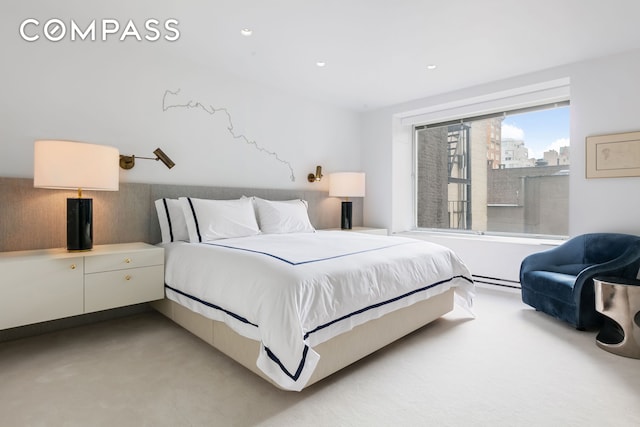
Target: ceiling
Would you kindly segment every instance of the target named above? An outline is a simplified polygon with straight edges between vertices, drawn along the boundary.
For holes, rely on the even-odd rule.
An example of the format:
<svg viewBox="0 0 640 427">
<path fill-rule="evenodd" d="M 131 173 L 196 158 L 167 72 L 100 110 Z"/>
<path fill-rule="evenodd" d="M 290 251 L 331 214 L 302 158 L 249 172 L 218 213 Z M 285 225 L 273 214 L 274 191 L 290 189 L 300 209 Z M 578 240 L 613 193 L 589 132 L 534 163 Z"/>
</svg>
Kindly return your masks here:
<svg viewBox="0 0 640 427">
<path fill-rule="evenodd" d="M 77 0 L 61 0 L 57 2 L 26 0 L 33 13 L 63 18 L 146 17 L 175 18 L 179 21 L 180 39 L 173 43 L 155 43 L 154 50 L 168 49 L 203 66 L 235 74 L 243 78 L 316 100 L 359 111 L 368 110 L 587 59 L 640 48 L 640 33 L 637 20 L 640 15 L 640 0 L 530 0 L 188 0 L 182 1 L 156 0 L 85 2 Z M 249 28 L 254 32 L 249 38 L 240 34 L 242 28 Z M 319 60 L 327 64 L 322 68 L 315 65 Z M 429 64 L 435 64 L 438 68 L 427 70 Z M 17 14 L 24 17 L 29 7 Z"/>
</svg>

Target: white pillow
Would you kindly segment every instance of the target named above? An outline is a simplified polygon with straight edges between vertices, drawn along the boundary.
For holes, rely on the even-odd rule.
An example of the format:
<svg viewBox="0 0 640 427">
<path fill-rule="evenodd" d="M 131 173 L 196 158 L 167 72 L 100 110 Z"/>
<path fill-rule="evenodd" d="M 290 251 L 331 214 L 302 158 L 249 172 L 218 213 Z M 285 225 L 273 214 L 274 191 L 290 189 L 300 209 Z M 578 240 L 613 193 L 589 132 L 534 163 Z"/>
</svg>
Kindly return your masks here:
<svg viewBox="0 0 640 427">
<path fill-rule="evenodd" d="M 315 232 L 314 228 L 311 224 L 308 216 L 307 207 L 307 202 L 301 199 L 282 201 L 271 201 L 255 197 L 254 204 L 259 225 L 262 233 L 269 234 L 304 232 Z"/>
<path fill-rule="evenodd" d="M 185 217 L 189 235 L 189 242 L 194 243 L 204 242 L 227 238 L 252 236 L 260 233 L 251 200 L 246 198 L 233 200 L 213 200 L 179 197 Z"/>
<path fill-rule="evenodd" d="M 165 243 L 180 241 L 189 241 L 189 235 L 185 218 L 181 204 L 178 199 L 169 199 L 163 198 L 155 201 L 155 205 L 161 230 L 162 242 Z"/>
</svg>

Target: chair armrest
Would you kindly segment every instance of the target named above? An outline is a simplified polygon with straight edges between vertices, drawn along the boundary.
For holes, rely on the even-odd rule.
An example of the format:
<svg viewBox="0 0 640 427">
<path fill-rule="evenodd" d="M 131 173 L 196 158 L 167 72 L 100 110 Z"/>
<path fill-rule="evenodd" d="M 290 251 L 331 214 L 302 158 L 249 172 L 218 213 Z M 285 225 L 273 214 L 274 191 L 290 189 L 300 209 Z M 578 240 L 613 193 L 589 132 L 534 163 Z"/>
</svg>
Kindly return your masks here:
<svg viewBox="0 0 640 427">
<path fill-rule="evenodd" d="M 635 265 L 636 266 L 634 274 L 637 275 L 640 267 L 640 243 L 629 247 L 619 257 L 604 263 L 593 265 L 585 269 L 578 274 L 574 287 L 574 301 L 579 305 L 583 286 L 598 275 L 619 275 L 624 273 L 626 269 Z"/>
</svg>

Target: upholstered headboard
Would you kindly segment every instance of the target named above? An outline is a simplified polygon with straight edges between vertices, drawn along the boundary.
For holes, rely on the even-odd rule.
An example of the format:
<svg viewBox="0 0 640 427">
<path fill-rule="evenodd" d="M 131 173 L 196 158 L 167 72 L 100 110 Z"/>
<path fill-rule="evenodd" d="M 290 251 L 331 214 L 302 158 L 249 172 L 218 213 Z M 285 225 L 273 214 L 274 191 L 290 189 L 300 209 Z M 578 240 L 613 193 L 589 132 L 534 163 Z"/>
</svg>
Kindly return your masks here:
<svg viewBox="0 0 640 427">
<path fill-rule="evenodd" d="M 181 196 L 208 199 L 236 199 L 242 196 L 255 196 L 271 200 L 305 199 L 308 203 L 308 210 L 311 223 L 318 229 L 340 227 L 340 200 L 328 197 L 328 193 L 319 191 L 291 190 L 263 189 L 235 188 L 151 184 L 151 188 L 149 216 L 154 219 L 150 223 L 149 242 L 156 243 L 161 240 L 159 224 L 156 217 L 154 201 L 160 198 L 176 198 Z M 355 225 L 362 225 L 362 203 L 354 203 L 354 212 L 353 216 Z"/>
<path fill-rule="evenodd" d="M 318 229 L 340 227 L 340 199 L 329 197 L 324 191 L 238 188 L 134 183 L 121 183 L 118 192 L 84 192 L 84 197 L 91 197 L 94 201 L 94 244 L 103 244 L 133 242 L 137 241 L 156 243 L 160 241 L 160 231 L 154 204 L 155 200 L 163 197 L 174 198 L 181 196 L 216 199 L 231 199 L 243 196 L 256 196 L 272 200 L 282 200 L 300 198 L 309 201 L 309 214 L 312 224 Z M 7 251 L 64 247 L 66 243 L 66 197 L 77 197 L 75 192 L 34 188 L 32 179 L 20 178 L 0 178 L 0 251 Z M 354 199 L 353 204 L 353 221 L 355 226 L 362 225 L 362 199 Z"/>
</svg>

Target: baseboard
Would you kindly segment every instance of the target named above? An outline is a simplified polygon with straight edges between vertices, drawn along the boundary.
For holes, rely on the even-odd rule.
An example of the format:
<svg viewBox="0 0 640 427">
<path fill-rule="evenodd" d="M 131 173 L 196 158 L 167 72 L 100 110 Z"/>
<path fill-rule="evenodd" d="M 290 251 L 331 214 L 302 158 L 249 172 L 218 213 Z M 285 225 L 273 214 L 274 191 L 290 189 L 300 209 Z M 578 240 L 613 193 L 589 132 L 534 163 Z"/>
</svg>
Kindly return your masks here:
<svg viewBox="0 0 640 427">
<path fill-rule="evenodd" d="M 520 282 L 506 279 L 502 279 L 493 277 L 482 276 L 476 275 L 472 275 L 475 283 L 507 288 L 516 289 L 521 289 Z"/>
</svg>

